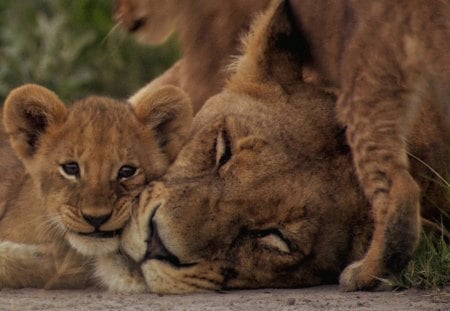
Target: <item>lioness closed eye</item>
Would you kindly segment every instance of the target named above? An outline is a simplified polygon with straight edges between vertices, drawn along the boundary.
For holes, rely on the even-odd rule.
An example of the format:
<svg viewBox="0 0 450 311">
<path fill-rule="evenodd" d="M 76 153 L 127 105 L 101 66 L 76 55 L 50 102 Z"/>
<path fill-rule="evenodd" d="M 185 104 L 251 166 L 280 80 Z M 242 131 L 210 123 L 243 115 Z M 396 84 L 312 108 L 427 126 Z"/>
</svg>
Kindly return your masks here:
<svg viewBox="0 0 450 311">
<path fill-rule="evenodd" d="M 36 85 L 26 85 L 12 91 L 6 100 L 3 113 L 4 128 L 9 135 L 11 147 L 2 136 L 0 166 L 5 173 L 0 181 L 0 199 L 3 215 L 0 224 L 0 287 L 84 287 L 91 283 L 91 266 L 86 256 L 106 255 L 118 249 L 120 232 L 130 216 L 132 203 L 137 199 L 145 184 L 163 174 L 168 166 L 173 161 L 190 126 L 192 112 L 187 96 L 180 90 L 174 87 L 164 87 L 149 94 L 134 106 L 105 97 L 90 97 L 76 102 L 68 109 L 53 92 Z"/>
</svg>

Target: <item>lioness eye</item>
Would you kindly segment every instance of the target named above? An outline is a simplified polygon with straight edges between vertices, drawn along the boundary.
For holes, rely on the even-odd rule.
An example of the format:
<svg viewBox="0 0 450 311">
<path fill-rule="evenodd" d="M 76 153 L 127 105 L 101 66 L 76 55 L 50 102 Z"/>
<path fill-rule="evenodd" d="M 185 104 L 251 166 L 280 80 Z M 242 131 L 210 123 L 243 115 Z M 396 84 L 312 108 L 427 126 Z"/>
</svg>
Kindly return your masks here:
<svg viewBox="0 0 450 311">
<path fill-rule="evenodd" d="M 137 170 L 137 168 L 129 165 L 125 165 L 121 167 L 118 172 L 118 178 L 119 180 L 123 180 L 131 177 L 134 176 Z"/>
<path fill-rule="evenodd" d="M 64 173 L 70 176 L 79 177 L 80 173 L 80 169 L 78 163 L 74 162 L 69 162 L 60 165 Z"/>
<path fill-rule="evenodd" d="M 217 139 L 216 146 L 216 163 L 218 168 L 219 168 L 224 165 L 231 159 L 232 155 L 231 145 L 230 138 L 228 134 L 224 129 L 219 135 Z"/>
</svg>

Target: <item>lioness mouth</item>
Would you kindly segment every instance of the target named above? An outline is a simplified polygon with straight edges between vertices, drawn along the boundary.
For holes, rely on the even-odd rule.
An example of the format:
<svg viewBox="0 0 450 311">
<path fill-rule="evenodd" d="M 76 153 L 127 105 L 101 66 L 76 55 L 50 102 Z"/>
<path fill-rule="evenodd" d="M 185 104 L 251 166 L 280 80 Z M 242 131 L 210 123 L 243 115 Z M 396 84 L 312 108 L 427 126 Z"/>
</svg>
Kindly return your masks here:
<svg viewBox="0 0 450 311">
<path fill-rule="evenodd" d="M 167 249 L 163 243 L 159 235 L 156 224 L 152 221 L 152 233 L 148 243 L 145 259 L 149 260 L 152 259 L 156 259 L 166 261 L 170 263 L 175 266 L 179 267 L 181 264 L 178 258 L 169 251 Z"/>
<path fill-rule="evenodd" d="M 146 253 L 143 261 L 150 260 L 158 260 L 167 262 L 174 266 L 178 268 L 183 267 L 189 267 L 197 264 L 195 263 L 181 263 L 178 257 L 169 251 L 164 244 L 159 234 L 156 222 L 153 219 L 157 211 L 161 206 L 160 202 L 155 208 L 150 218 L 151 228 L 151 233 L 146 241 L 147 245 Z"/>
<path fill-rule="evenodd" d="M 166 248 L 161 239 L 158 232 L 157 227 L 153 222 L 152 229 L 151 239 L 149 239 L 147 248 L 147 252 L 144 260 L 149 260 L 154 259 L 167 262 L 174 266 L 179 268 L 184 267 L 188 267 L 196 265 L 196 263 L 181 263 L 179 259 Z"/>
<path fill-rule="evenodd" d="M 78 232 L 79 235 L 86 236 L 94 238 L 112 238 L 121 234 L 122 230 L 123 229 L 117 229 L 119 230 L 107 231 L 99 231 L 97 230 L 93 232 L 88 233 Z"/>
</svg>

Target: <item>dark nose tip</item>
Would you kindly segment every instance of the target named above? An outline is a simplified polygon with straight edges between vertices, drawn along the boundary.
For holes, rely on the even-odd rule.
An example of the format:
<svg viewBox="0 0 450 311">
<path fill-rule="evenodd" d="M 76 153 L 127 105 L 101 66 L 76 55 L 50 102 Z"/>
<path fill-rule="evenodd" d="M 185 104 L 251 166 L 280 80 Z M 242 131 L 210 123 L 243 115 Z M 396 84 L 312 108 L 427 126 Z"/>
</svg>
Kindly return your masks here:
<svg viewBox="0 0 450 311">
<path fill-rule="evenodd" d="M 97 216 L 83 215 L 83 217 L 86 221 L 97 229 L 103 224 L 108 221 L 111 217 L 111 213 L 100 216 Z"/>
</svg>

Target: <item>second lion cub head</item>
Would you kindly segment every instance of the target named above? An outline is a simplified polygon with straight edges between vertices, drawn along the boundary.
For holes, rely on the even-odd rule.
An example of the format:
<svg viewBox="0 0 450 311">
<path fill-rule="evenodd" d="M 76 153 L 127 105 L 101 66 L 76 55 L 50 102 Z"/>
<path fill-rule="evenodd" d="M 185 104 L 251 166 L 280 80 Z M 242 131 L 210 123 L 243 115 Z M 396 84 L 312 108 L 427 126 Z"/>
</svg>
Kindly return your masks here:
<svg viewBox="0 0 450 311">
<path fill-rule="evenodd" d="M 25 85 L 12 91 L 5 102 L 4 111 L 4 124 L 10 138 L 11 145 L 22 162 L 31 182 L 27 202 L 22 202 L 29 207 L 42 206 L 43 214 L 42 232 L 50 232 L 54 240 L 64 239 L 79 252 L 86 255 L 100 255 L 116 250 L 119 244 L 118 235 L 131 214 L 131 206 L 147 182 L 162 175 L 175 157 L 191 126 L 192 110 L 187 96 L 176 87 L 164 87 L 150 93 L 140 102 L 134 106 L 105 97 L 90 97 L 79 101 L 67 108 L 55 94 L 46 88 L 35 85 Z"/>
</svg>

